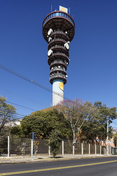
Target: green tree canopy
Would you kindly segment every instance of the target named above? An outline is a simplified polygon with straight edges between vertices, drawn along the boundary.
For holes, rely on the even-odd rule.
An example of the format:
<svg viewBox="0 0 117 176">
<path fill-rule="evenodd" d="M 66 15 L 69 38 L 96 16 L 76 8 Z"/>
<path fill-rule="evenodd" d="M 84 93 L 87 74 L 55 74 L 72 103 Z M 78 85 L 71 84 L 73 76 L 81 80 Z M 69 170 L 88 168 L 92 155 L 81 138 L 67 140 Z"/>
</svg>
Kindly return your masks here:
<svg viewBox="0 0 117 176">
<path fill-rule="evenodd" d="M 49 136 L 49 140 L 48 144 L 51 148 L 51 151 L 53 155 L 54 158 L 58 152 L 60 147 L 61 139 L 62 135 L 61 137 L 61 132 L 60 131 L 55 129 L 56 130 L 52 130 Z"/>
<path fill-rule="evenodd" d="M 94 105 L 98 109 L 97 113 L 92 116 L 89 116 L 88 120 L 86 121 L 85 122 L 82 127 L 82 134 L 87 136 L 88 141 L 89 140 L 93 140 L 92 141 L 98 136 L 99 140 L 105 140 L 107 135 L 107 118 L 109 118 L 109 124 L 110 124 L 113 122 L 111 121 L 117 118 L 116 107 L 110 108 L 106 107 L 105 103 L 104 105 L 100 102 L 95 102 Z M 112 137 L 112 129 L 111 124 L 109 127 L 109 136 Z"/>
<path fill-rule="evenodd" d="M 38 138 L 48 138 L 51 132 L 52 131 L 56 129 L 60 131 L 62 136 L 63 137 L 68 138 L 66 137 L 70 136 L 71 132 L 70 126 L 67 120 L 65 119 L 63 114 L 58 112 L 57 110 L 51 110 L 47 112 L 39 111 L 38 111 L 28 116 L 26 116 L 22 119 L 20 127 L 15 127 L 11 129 L 11 134 L 16 133 L 22 136 L 30 136 L 31 132 L 36 132 Z"/>
<path fill-rule="evenodd" d="M 16 112 L 16 108 L 13 106 L 9 104 L 8 105 L 5 101 L 7 100 L 5 98 L 0 96 L 0 133 L 1 131 L 4 127 L 7 122 L 10 122 L 14 120 L 14 116 L 13 116 Z"/>
</svg>

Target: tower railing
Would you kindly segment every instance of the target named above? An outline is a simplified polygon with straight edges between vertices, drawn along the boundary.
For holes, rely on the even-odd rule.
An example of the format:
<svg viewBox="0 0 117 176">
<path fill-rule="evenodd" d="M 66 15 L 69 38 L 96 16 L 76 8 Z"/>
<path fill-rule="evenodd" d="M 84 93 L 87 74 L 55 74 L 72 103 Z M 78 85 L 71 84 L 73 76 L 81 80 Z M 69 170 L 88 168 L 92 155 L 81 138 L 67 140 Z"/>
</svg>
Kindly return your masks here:
<svg viewBox="0 0 117 176">
<path fill-rule="evenodd" d="M 67 66 L 67 65 L 64 61 L 60 60 L 55 60 L 50 64 L 50 68 L 51 67 L 56 64 L 59 65 L 57 64 L 61 64 L 65 66 L 66 68 Z"/>
<path fill-rule="evenodd" d="M 43 22 L 43 25 L 45 25 L 45 24 L 50 18 L 59 17 L 67 18 L 74 26 L 74 22 L 70 15 L 64 12 L 60 11 L 55 11 L 53 12 L 52 12 L 46 16 L 46 17 Z"/>
<path fill-rule="evenodd" d="M 58 46 L 58 42 L 63 42 L 63 46 L 65 42 L 66 44 L 66 40 L 61 39 L 59 38 L 60 39 L 55 39 L 51 40 L 49 44 L 48 43 L 48 48 L 50 48 L 52 43 L 54 43 L 54 45 L 56 45 L 56 41 Z M 60 46 L 61 46 L 61 45 L 60 44 Z"/>
<path fill-rule="evenodd" d="M 66 71 L 62 68 L 53 68 L 52 70 L 51 68 L 50 75 L 53 71 L 57 70 L 55 71 L 61 71 L 65 73 L 66 75 Z"/>
<path fill-rule="evenodd" d="M 53 82 L 54 79 L 58 79 L 59 78 L 63 80 L 65 85 L 67 81 L 66 75 L 64 75 L 60 73 L 57 73 L 53 75 L 50 75 L 50 83 Z"/>
<path fill-rule="evenodd" d="M 68 61 L 68 56 L 66 54 L 58 52 L 54 53 L 50 56 L 49 56 L 48 60 L 53 57 L 58 56 L 64 56 Z"/>
</svg>

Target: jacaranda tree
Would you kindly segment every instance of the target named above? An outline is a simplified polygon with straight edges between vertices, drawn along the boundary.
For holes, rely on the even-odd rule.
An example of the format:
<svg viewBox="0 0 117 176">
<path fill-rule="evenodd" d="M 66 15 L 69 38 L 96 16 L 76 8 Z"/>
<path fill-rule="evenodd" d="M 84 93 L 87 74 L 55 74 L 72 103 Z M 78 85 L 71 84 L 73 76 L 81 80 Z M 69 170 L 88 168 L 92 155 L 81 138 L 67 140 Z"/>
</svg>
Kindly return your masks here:
<svg viewBox="0 0 117 176">
<path fill-rule="evenodd" d="M 76 100 L 65 100 L 60 103 L 56 106 L 56 110 L 57 108 L 58 112 L 62 112 L 66 118 L 69 122 L 72 130 L 73 136 L 73 143 L 76 143 L 77 137 L 78 139 L 78 134 L 84 122 L 85 121 L 87 120 L 89 116 L 93 116 L 94 112 L 98 111 L 97 110 L 96 106 L 94 106 L 88 101 L 84 102 L 80 99 L 77 98 Z"/>
</svg>

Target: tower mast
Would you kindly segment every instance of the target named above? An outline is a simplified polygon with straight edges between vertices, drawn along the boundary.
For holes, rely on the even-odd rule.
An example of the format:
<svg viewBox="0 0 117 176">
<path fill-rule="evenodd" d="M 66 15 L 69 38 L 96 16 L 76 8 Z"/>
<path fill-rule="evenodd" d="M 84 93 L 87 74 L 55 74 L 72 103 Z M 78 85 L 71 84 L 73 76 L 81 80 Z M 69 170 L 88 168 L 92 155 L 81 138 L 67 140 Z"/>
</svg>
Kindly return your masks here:
<svg viewBox="0 0 117 176">
<path fill-rule="evenodd" d="M 48 14 L 45 18 L 43 22 L 43 35 L 48 44 L 48 63 L 50 67 L 50 82 L 52 85 L 52 91 L 53 93 L 52 102 L 53 100 L 52 105 L 54 106 L 64 99 L 64 84 L 66 84 L 67 80 L 67 72 L 66 74 L 68 63 L 69 65 L 69 45 L 73 38 L 75 33 L 75 24 L 71 16 L 67 13 L 68 11 L 68 9 L 60 6 L 59 11 L 54 11 Z"/>
</svg>

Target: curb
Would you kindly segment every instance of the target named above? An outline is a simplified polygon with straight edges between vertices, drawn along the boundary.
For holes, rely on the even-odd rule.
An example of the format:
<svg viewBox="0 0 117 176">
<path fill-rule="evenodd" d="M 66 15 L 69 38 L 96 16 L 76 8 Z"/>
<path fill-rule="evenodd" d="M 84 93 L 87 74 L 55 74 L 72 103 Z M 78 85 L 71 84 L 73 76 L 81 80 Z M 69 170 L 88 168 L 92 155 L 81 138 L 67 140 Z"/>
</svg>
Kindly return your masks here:
<svg viewBox="0 0 117 176">
<path fill-rule="evenodd" d="M 20 164 L 33 163 L 37 163 L 48 162 L 59 161 L 72 160 L 81 159 L 96 158 L 111 157 L 116 157 L 116 155 L 108 155 L 110 156 L 104 155 L 100 155 L 102 156 L 79 156 L 69 157 L 65 157 L 61 158 L 63 157 L 57 158 L 43 158 L 39 159 L 37 158 L 35 159 L 34 157 L 33 161 L 31 158 L 26 158 L 26 161 L 25 158 L 19 159 L 18 160 L 14 158 L 10 157 L 11 158 L 3 158 L 5 157 L 0 158 L 0 164 Z M 1 160 L 2 158 L 2 162 Z"/>
</svg>

